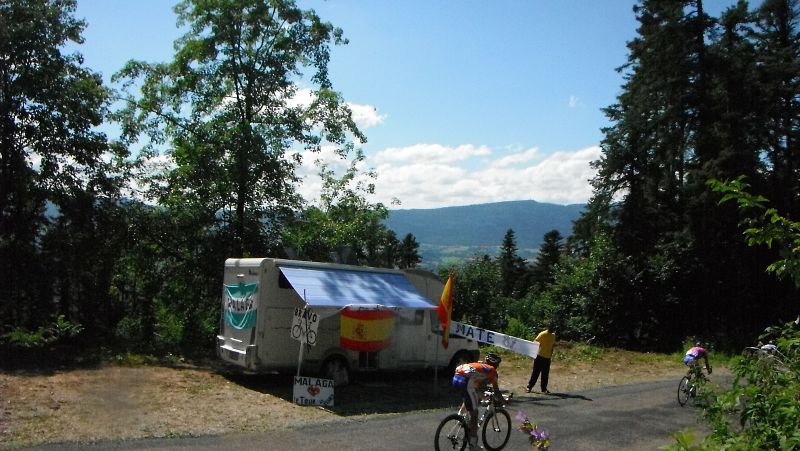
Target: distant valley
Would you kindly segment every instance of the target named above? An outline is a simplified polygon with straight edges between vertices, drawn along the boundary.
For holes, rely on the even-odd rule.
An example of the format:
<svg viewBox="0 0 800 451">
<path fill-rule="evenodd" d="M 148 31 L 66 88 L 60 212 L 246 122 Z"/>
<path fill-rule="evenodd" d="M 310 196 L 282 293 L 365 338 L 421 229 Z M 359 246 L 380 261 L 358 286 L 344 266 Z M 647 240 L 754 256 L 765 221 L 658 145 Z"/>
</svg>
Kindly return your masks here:
<svg viewBox="0 0 800 451">
<path fill-rule="evenodd" d="M 423 266 L 433 268 L 450 258 L 465 258 L 486 254 L 496 257 L 507 229 L 513 229 L 520 257 L 529 259 L 535 256 L 545 233 L 554 229 L 559 231 L 565 238 L 571 234 L 573 221 L 579 217 L 584 208 L 585 204 L 558 205 L 527 200 L 427 209 L 391 210 L 385 224 L 395 232 L 400 240 L 408 233 L 413 234 L 420 246 L 419 252 L 423 259 Z"/>
</svg>

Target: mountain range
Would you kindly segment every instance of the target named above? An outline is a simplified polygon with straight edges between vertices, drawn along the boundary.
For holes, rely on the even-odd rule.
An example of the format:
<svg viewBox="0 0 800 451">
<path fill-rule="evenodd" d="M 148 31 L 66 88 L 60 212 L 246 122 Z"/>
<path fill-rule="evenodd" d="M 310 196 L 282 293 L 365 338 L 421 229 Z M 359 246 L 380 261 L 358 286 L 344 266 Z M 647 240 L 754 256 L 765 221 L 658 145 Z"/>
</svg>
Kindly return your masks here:
<svg viewBox="0 0 800 451">
<path fill-rule="evenodd" d="M 526 259 L 534 258 L 546 232 L 556 229 L 565 238 L 571 234 L 573 221 L 578 219 L 586 204 L 559 205 L 525 200 L 428 209 L 407 209 L 391 210 L 385 224 L 402 240 L 408 233 L 412 234 L 420 245 L 419 252 L 424 267 L 433 268 L 450 258 L 462 259 L 485 254 L 496 256 L 506 233 L 511 228 L 514 232 L 519 256 Z"/>
</svg>

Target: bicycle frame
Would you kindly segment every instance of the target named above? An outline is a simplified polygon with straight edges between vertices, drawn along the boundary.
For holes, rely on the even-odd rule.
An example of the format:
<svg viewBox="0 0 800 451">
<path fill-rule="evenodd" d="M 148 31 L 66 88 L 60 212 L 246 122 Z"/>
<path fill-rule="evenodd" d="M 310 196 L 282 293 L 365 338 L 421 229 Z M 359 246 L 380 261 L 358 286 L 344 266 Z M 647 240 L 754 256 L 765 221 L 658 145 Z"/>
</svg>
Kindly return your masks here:
<svg viewBox="0 0 800 451">
<path fill-rule="evenodd" d="M 694 399 L 697 395 L 700 388 L 706 379 L 699 364 L 695 363 L 690 365 L 686 375 L 681 380 L 679 383 L 678 392 L 678 401 L 679 405 L 684 406 L 690 399 Z"/>
<path fill-rule="evenodd" d="M 507 442 L 510 434 L 510 422 L 508 413 L 504 409 L 505 405 L 511 401 L 513 394 L 501 393 L 502 401 L 496 399 L 493 390 L 489 389 L 484 391 L 476 410 L 479 412 L 476 435 L 482 432 L 482 440 L 486 449 L 493 450 L 502 449 Z M 455 423 L 446 430 L 442 431 L 453 444 L 456 450 L 461 430 L 464 427 L 466 434 L 465 440 L 470 436 L 468 411 L 462 403 L 456 414 L 461 417 L 463 421 Z M 439 432 L 437 430 L 437 450 Z M 493 443 L 499 439 L 499 443 Z"/>
<path fill-rule="evenodd" d="M 687 372 L 687 376 L 691 379 L 697 380 L 702 379 L 705 377 L 699 364 L 695 363 L 696 364 L 691 364 Z"/>
</svg>

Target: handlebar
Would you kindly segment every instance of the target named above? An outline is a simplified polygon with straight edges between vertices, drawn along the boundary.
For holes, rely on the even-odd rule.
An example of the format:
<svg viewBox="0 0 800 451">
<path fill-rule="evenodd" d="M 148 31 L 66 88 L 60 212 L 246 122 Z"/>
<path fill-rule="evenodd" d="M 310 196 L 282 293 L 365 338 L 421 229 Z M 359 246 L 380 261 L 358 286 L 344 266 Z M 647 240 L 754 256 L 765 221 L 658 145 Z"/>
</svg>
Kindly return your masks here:
<svg viewBox="0 0 800 451">
<path fill-rule="evenodd" d="M 508 403 L 510 403 L 513 398 L 513 394 L 508 390 L 499 390 L 499 398 L 496 393 L 491 387 L 483 392 L 483 399 L 480 401 L 485 404 L 489 404 L 489 400 L 494 400 L 495 406 L 499 406 L 501 407 Z"/>
</svg>

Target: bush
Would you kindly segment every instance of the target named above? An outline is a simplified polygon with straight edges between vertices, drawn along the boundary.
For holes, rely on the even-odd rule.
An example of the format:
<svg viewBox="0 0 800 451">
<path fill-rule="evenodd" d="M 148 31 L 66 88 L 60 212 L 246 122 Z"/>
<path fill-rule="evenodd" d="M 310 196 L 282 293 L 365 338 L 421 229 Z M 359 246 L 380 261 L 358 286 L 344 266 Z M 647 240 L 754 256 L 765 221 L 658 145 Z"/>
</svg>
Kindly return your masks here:
<svg viewBox="0 0 800 451">
<path fill-rule="evenodd" d="M 509 318 L 504 333 L 507 335 L 519 338 L 526 340 L 532 341 L 534 337 L 531 328 L 524 323 L 520 320 L 512 317 L 513 318 Z"/>
<path fill-rule="evenodd" d="M 83 331 L 83 327 L 79 324 L 67 321 L 63 315 L 59 315 L 54 322 L 34 330 L 29 330 L 25 328 L 16 328 L 0 337 L 0 364 L 6 367 L 44 364 L 49 365 L 61 363 L 76 357 L 76 353 L 67 352 L 68 348 L 74 345 L 73 340 Z"/>
<path fill-rule="evenodd" d="M 36 331 L 30 331 L 24 328 L 18 328 L 0 337 L 0 345 L 5 345 L 12 348 L 41 349 L 67 340 L 77 336 L 84 329 L 80 324 L 68 322 L 63 315 L 59 315 L 54 323 L 44 326 L 40 326 Z"/>
</svg>

